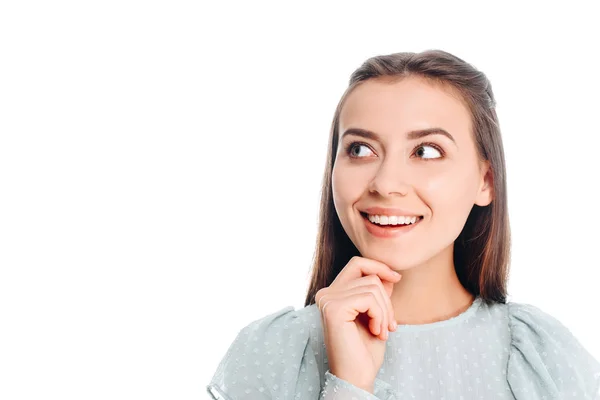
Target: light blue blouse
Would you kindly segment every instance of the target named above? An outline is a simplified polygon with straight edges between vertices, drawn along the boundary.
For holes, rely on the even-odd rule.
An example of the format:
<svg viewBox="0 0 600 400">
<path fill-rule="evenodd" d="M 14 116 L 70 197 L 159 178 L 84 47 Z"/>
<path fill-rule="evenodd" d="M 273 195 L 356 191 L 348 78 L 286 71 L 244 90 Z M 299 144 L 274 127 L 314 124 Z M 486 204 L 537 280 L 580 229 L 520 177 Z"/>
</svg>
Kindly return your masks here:
<svg viewBox="0 0 600 400">
<path fill-rule="evenodd" d="M 329 373 L 326 349 L 323 340 L 320 312 L 315 304 L 296 310 L 291 305 L 250 324 L 241 330 L 225 354 L 206 389 L 213 399 L 233 400 L 244 399 L 302 399 L 341 400 L 464 399 L 514 399 L 523 400 L 546 399 L 587 399 L 600 400 L 600 363 L 587 352 L 569 330 L 555 318 L 531 305 L 511 302 L 488 304 L 477 296 L 472 305 L 460 315 L 447 320 L 421 325 L 400 325 L 396 331 L 389 334 L 383 364 L 379 371 L 372 394 Z"/>
</svg>

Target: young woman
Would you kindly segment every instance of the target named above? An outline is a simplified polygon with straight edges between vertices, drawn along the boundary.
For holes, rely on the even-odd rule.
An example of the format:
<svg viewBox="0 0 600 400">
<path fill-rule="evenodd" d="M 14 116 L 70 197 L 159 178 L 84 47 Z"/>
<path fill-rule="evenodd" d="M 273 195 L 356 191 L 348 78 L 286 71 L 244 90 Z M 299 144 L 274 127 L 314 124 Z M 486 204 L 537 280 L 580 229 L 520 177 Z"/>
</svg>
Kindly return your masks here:
<svg viewBox="0 0 600 400">
<path fill-rule="evenodd" d="M 334 115 L 323 183 L 318 237 L 311 283 L 302 310 L 286 307 L 243 328 L 227 351 L 206 390 L 216 399 L 520 399 L 600 399 L 600 365 L 561 322 L 533 306 L 506 301 L 510 238 L 503 148 L 491 85 L 485 75 L 461 59 L 446 52 L 434 50 L 418 53 L 399 53 L 371 58 L 355 71 Z"/>
</svg>

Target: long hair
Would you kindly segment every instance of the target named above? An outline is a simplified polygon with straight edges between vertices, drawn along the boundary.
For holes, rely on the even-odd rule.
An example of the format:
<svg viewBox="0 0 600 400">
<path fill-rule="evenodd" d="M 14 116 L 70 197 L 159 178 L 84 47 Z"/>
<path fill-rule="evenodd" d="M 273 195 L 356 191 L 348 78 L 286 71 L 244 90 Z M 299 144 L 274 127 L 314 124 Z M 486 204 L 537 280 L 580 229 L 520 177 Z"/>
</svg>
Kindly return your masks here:
<svg viewBox="0 0 600 400">
<path fill-rule="evenodd" d="M 485 303 L 495 302 L 506 303 L 506 289 L 510 259 L 510 228 L 508 216 L 505 161 L 500 129 L 495 108 L 496 104 L 490 82 L 485 75 L 463 60 L 447 52 L 439 50 L 429 50 L 418 53 L 404 52 L 371 57 L 352 73 L 348 87 L 337 105 L 331 126 L 326 163 L 322 183 L 318 230 L 309 287 L 306 295 L 305 306 L 314 304 L 317 291 L 330 285 L 352 257 L 361 255 L 342 227 L 334 207 L 332 189 L 332 175 L 338 144 L 339 116 L 345 100 L 357 85 L 369 79 L 382 78 L 392 81 L 411 76 L 421 77 L 433 82 L 451 86 L 459 93 L 471 114 L 474 138 L 480 159 L 489 161 L 493 179 L 493 201 L 487 206 L 474 205 L 461 232 L 454 243 L 454 264 L 459 281 L 473 295 L 479 295 Z"/>
</svg>

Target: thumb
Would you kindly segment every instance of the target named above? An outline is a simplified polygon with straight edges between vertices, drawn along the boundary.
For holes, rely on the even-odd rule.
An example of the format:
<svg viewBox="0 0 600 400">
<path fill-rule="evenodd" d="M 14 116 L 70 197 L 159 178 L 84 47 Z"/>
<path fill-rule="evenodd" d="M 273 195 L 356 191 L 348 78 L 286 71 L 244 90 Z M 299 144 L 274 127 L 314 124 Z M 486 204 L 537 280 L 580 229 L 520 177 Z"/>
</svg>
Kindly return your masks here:
<svg viewBox="0 0 600 400">
<path fill-rule="evenodd" d="M 388 297 L 391 297 L 393 291 L 394 285 L 394 283 L 383 279 L 382 284 L 386 292 Z"/>
</svg>

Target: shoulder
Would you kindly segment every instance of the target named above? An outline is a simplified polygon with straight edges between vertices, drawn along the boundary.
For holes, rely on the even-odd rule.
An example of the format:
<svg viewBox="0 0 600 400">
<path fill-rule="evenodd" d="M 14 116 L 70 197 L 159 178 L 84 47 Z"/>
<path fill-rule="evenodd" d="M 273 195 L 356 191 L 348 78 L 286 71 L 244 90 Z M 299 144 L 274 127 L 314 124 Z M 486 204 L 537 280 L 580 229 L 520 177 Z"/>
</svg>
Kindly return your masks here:
<svg viewBox="0 0 600 400">
<path fill-rule="evenodd" d="M 295 310 L 293 306 L 288 306 L 250 323 L 242 328 L 226 352 L 206 390 L 216 399 L 216 393 L 224 399 L 253 398 L 287 398 L 298 391 L 297 385 L 306 386 L 306 390 L 314 389 L 318 395 L 321 374 L 318 365 L 318 352 L 320 348 L 318 335 L 321 329 L 320 318 L 316 304 Z"/>
<path fill-rule="evenodd" d="M 555 317 L 531 304 L 508 302 L 506 306 L 510 336 L 511 337 L 507 370 L 507 378 L 513 392 L 518 398 L 536 398 L 546 396 L 550 398 L 569 396 L 573 398 L 581 398 L 600 399 L 598 391 L 600 384 L 600 364 L 581 344 L 569 329 Z"/>
<path fill-rule="evenodd" d="M 557 354 L 560 350 L 574 351 L 576 355 L 581 355 L 581 351 L 584 350 L 580 343 L 570 330 L 560 321 L 550 314 L 531 304 L 509 302 L 507 305 L 509 327 L 513 346 L 533 346 L 532 349 L 545 350 L 549 350 L 553 354 Z"/>
</svg>

